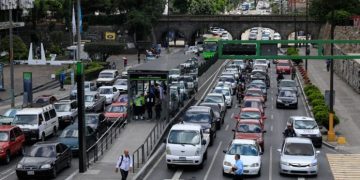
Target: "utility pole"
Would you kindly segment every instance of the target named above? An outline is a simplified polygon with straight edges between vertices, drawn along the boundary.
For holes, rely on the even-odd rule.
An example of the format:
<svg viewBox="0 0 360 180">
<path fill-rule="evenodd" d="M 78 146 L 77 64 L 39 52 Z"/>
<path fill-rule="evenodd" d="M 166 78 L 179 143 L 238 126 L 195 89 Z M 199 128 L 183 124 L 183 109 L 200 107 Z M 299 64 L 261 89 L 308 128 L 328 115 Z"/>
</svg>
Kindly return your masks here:
<svg viewBox="0 0 360 180">
<path fill-rule="evenodd" d="M 14 85 L 14 70 L 13 53 L 13 28 L 12 11 L 12 7 L 10 7 L 9 10 L 9 25 L 10 23 L 9 32 L 9 54 L 10 72 L 10 79 L 11 83 L 10 87 L 11 105 L 12 108 L 16 107 L 15 106 L 15 102 Z M 16 9 L 16 4 L 15 7 Z"/>
<path fill-rule="evenodd" d="M 333 58 L 331 58 L 330 61 L 330 95 L 329 106 L 330 104 L 329 111 L 329 124 L 328 137 L 328 141 L 335 141 L 336 139 L 335 133 L 333 128 L 334 122 L 334 112 L 333 108 L 334 104 L 334 85 L 333 81 L 334 77 L 334 67 Z M 334 6 L 333 9 L 331 13 L 331 40 L 334 40 L 334 31 L 335 27 L 334 18 Z M 335 44 L 331 43 L 331 47 L 330 52 L 332 57 L 334 54 L 334 45 Z"/>
<path fill-rule="evenodd" d="M 297 13 L 296 0 L 292 0 L 294 1 L 294 28 L 295 32 L 294 37 L 295 40 L 298 40 L 297 27 Z M 297 42 L 296 44 L 295 42 L 295 48 L 299 47 L 298 46 Z"/>
<path fill-rule="evenodd" d="M 309 13 L 308 0 L 306 0 L 306 25 L 305 29 L 306 41 L 310 40 L 309 39 L 308 34 L 308 19 Z M 310 50 L 308 46 L 309 46 L 309 45 L 307 41 L 305 45 L 306 45 L 305 52 L 307 57 L 308 56 L 310 55 Z M 305 59 L 305 70 L 307 74 L 308 68 L 308 59 Z"/>
</svg>

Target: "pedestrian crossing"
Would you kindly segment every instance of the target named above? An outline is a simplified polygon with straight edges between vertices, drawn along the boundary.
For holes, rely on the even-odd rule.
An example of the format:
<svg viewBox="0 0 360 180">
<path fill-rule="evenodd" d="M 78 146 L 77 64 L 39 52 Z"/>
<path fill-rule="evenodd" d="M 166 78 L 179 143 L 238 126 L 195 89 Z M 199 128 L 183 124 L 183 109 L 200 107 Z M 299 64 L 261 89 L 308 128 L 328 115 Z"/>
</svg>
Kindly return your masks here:
<svg viewBox="0 0 360 180">
<path fill-rule="evenodd" d="M 329 162 L 332 173 L 335 180 L 359 180 L 360 178 L 360 154 L 327 154 L 327 158 Z"/>
</svg>

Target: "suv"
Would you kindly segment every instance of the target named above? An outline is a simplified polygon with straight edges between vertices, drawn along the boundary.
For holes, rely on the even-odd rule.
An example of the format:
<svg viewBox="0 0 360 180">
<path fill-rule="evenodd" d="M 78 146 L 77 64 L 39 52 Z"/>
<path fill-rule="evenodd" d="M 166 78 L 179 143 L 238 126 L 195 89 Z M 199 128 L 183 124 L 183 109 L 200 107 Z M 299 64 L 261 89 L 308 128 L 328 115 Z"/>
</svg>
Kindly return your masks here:
<svg viewBox="0 0 360 180">
<path fill-rule="evenodd" d="M 15 126 L 6 125 L 2 125 L 1 127 L 0 125 L 0 136 L 1 140 L 0 145 L 2 150 L 0 152 L 0 157 L 6 164 L 10 163 L 11 156 L 18 153 L 22 153 L 23 151 L 23 145 L 25 141 L 25 137 L 23 133 L 19 127 Z"/>
<path fill-rule="evenodd" d="M 96 84 L 94 82 L 88 81 L 84 81 L 84 90 L 85 92 L 92 91 L 96 91 L 97 89 Z M 70 99 L 76 99 L 77 95 L 77 84 L 75 84 L 72 88 L 70 92 Z"/>
<path fill-rule="evenodd" d="M 287 120 L 287 124 L 292 126 L 295 132 L 297 137 L 305 137 L 311 139 L 315 147 L 316 147 L 320 148 L 322 145 L 322 136 L 319 127 L 314 119 L 310 117 L 300 116 L 290 116 L 288 122 Z"/>
<path fill-rule="evenodd" d="M 27 141 L 35 141 L 40 140 L 45 141 L 45 138 L 51 135 L 56 135 L 58 130 L 59 124 L 58 117 L 55 109 L 53 105 L 51 104 L 44 106 L 40 106 L 35 104 L 30 108 L 25 108 L 19 111 L 18 111 L 12 124 L 17 126 L 21 128 L 25 135 Z"/>
<path fill-rule="evenodd" d="M 54 106 L 55 109 L 57 113 L 59 121 L 59 126 L 61 127 L 65 127 L 65 125 L 68 125 L 74 123 L 76 116 L 77 118 L 78 112 L 77 101 L 73 100 L 62 100 L 60 101 L 55 103 Z"/>
<path fill-rule="evenodd" d="M 210 107 L 202 106 L 191 106 L 185 113 L 182 119 L 185 125 L 186 124 L 197 124 L 201 125 L 201 126 L 204 131 L 204 133 L 206 133 L 210 135 L 210 140 L 209 144 L 212 145 L 216 136 L 216 122 L 217 120 L 212 109 Z"/>
<path fill-rule="evenodd" d="M 96 79 L 96 83 L 97 87 L 99 87 L 103 85 L 107 85 L 112 86 L 117 78 L 119 74 L 117 70 L 109 69 L 105 70 L 104 70 L 100 72 L 97 81 Z"/>
</svg>

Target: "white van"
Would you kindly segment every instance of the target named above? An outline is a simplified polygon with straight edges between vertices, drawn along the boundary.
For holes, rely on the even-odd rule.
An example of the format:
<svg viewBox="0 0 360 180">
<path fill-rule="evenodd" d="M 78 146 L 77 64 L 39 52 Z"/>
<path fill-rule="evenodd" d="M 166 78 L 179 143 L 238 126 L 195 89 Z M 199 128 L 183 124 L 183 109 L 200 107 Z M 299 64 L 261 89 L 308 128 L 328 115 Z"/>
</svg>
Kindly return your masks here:
<svg viewBox="0 0 360 180">
<path fill-rule="evenodd" d="M 287 124 L 292 126 L 295 132 L 297 137 L 305 137 L 311 139 L 315 147 L 320 148 L 322 145 L 322 135 L 320 131 L 320 129 L 317 123 L 314 118 L 303 116 L 290 116 L 287 122 Z"/>
<path fill-rule="evenodd" d="M 167 167 L 171 169 L 175 165 L 196 165 L 202 168 L 204 163 L 203 163 L 207 156 L 207 149 L 209 145 L 209 134 L 203 133 L 201 129 L 201 125 L 195 124 L 175 124 L 171 129 L 169 133 L 168 137 L 166 141 L 166 159 Z"/>
<path fill-rule="evenodd" d="M 102 85 L 112 86 L 117 78 L 118 78 L 119 75 L 118 70 L 111 69 L 107 69 L 105 70 L 104 70 L 100 72 L 97 81 L 96 79 L 96 83 L 97 87 L 104 86 Z"/>
<path fill-rule="evenodd" d="M 49 105 L 38 107 L 25 108 L 19 111 L 18 111 L 12 124 L 17 126 L 21 128 L 25 135 L 27 141 L 35 141 L 40 140 L 45 141 L 45 138 L 51 135 L 56 135 L 58 130 L 59 124 L 58 117 L 53 105 L 49 103 Z"/>
</svg>

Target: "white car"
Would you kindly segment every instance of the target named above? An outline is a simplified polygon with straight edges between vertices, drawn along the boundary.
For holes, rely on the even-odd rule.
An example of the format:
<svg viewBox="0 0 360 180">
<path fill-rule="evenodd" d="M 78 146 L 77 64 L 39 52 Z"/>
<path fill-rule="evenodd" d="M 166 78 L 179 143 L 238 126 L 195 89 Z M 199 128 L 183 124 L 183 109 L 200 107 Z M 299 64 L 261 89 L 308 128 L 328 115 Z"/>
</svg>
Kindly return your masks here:
<svg viewBox="0 0 360 180">
<path fill-rule="evenodd" d="M 207 103 L 216 103 L 220 104 L 221 107 L 221 111 L 226 112 L 226 100 L 225 96 L 221 93 L 211 93 L 207 94 L 207 95 L 202 102 Z"/>
<path fill-rule="evenodd" d="M 187 50 L 186 49 L 185 54 L 199 53 L 197 52 L 199 51 L 197 46 L 189 46 Z"/>
<path fill-rule="evenodd" d="M 260 147 L 256 141 L 255 140 L 245 139 L 233 139 L 227 150 L 224 150 L 225 156 L 223 162 L 223 175 L 230 174 L 234 174 L 231 170 L 232 166 L 234 166 L 235 162 L 235 156 L 236 154 L 240 154 L 240 159 L 243 163 L 244 167 L 243 168 L 243 174 L 246 175 L 257 175 L 259 176 L 261 172 L 261 163 L 262 165 L 261 158 L 262 152 Z"/>
<path fill-rule="evenodd" d="M 292 137 L 287 137 L 284 141 L 282 148 L 277 150 L 280 152 L 280 174 L 284 174 L 307 175 L 317 175 L 318 171 L 319 162 L 318 161 L 318 155 L 321 151 L 316 151 L 310 139 L 306 138 Z"/>
<path fill-rule="evenodd" d="M 234 93 L 231 87 L 231 83 L 222 81 L 219 81 L 216 85 L 215 87 L 228 87 L 229 88 L 232 95 L 234 94 Z"/>
<path fill-rule="evenodd" d="M 315 147 L 316 147 L 320 148 L 322 145 L 322 135 L 321 133 L 318 125 L 314 118 L 302 116 L 290 116 L 287 122 L 287 124 L 291 125 L 293 127 L 297 137 L 306 137 L 311 139 Z"/>
<path fill-rule="evenodd" d="M 231 89 L 230 91 L 231 88 L 227 87 L 215 87 L 213 91 L 211 92 L 216 93 L 222 93 L 225 97 L 226 106 L 229 108 L 231 108 L 233 104 L 231 93 Z"/>
<path fill-rule="evenodd" d="M 114 87 L 120 91 L 122 93 L 126 93 L 128 89 L 127 79 L 117 79 L 114 83 L 113 87 Z"/>
<path fill-rule="evenodd" d="M 110 104 L 118 98 L 120 94 L 120 92 L 116 87 L 110 86 L 101 86 L 98 90 L 100 96 L 104 96 L 106 99 L 106 104 Z"/>
<path fill-rule="evenodd" d="M 229 75 L 222 75 L 219 77 L 219 81 L 223 81 L 232 83 L 231 84 L 231 88 L 233 89 L 233 92 L 236 92 L 237 85 L 235 84 L 237 83 L 234 74 L 233 76 Z"/>
<path fill-rule="evenodd" d="M 273 38 L 275 40 L 281 40 L 281 37 L 279 33 L 274 33 Z"/>
<path fill-rule="evenodd" d="M 117 78 L 119 74 L 118 71 L 119 70 L 107 69 L 105 70 L 104 70 L 100 72 L 97 81 L 96 79 L 96 83 L 97 87 L 99 87 L 103 85 L 113 85 L 113 84 Z"/>
<path fill-rule="evenodd" d="M 241 70 L 244 70 L 245 68 L 245 64 L 243 60 L 233 60 L 233 64 L 235 64 L 239 66 L 240 66 Z"/>
<path fill-rule="evenodd" d="M 254 61 L 254 65 L 259 64 L 268 65 L 266 66 L 270 67 L 270 61 L 266 59 L 257 59 Z"/>
</svg>

